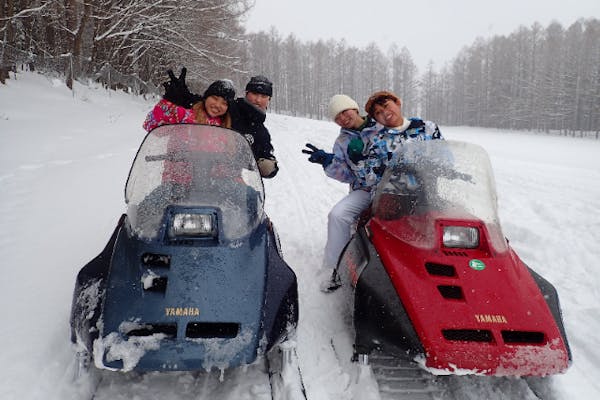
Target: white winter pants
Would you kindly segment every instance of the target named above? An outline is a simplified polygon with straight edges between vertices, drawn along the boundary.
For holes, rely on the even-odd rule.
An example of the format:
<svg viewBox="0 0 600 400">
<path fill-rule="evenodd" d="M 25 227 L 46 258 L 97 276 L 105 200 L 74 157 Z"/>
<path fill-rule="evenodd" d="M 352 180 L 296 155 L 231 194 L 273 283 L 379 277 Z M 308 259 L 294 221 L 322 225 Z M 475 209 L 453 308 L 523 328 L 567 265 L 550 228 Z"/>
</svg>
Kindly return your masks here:
<svg viewBox="0 0 600 400">
<path fill-rule="evenodd" d="M 361 212 L 367 208 L 371 199 L 371 193 L 361 190 L 356 190 L 351 192 L 337 203 L 331 210 L 328 215 L 328 230 L 327 241 L 324 253 L 324 267 L 333 269 L 337 265 L 338 259 L 344 247 L 350 239 L 352 225 L 357 219 Z"/>
</svg>

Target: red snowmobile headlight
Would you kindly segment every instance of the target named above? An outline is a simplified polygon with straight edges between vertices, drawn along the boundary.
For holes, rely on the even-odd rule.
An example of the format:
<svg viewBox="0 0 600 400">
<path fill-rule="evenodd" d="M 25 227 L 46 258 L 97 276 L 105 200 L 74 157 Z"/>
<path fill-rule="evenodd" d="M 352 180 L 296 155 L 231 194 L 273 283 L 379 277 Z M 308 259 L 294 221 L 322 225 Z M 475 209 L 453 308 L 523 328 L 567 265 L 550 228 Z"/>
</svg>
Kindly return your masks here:
<svg viewBox="0 0 600 400">
<path fill-rule="evenodd" d="M 184 236 L 185 237 L 199 237 L 216 236 L 214 220 L 212 214 L 176 213 L 178 214 L 173 215 L 171 227 L 169 229 L 169 237 L 172 238 Z"/>
<path fill-rule="evenodd" d="M 445 247 L 456 248 L 477 248 L 479 245 L 479 233 L 478 229 L 474 227 L 456 226 L 445 226 L 443 229 L 443 243 Z"/>
</svg>

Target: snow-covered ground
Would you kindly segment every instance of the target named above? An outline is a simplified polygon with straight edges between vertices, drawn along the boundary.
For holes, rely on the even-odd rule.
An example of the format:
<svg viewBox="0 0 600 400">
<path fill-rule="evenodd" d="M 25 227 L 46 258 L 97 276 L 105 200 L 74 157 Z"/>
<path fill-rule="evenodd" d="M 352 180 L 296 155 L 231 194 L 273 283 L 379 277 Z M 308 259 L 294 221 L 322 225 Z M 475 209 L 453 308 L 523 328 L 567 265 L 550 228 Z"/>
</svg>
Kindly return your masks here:
<svg viewBox="0 0 600 400">
<path fill-rule="evenodd" d="M 73 350 L 69 341 L 68 319 L 75 276 L 79 269 L 103 248 L 124 208 L 123 189 L 131 161 L 144 134 L 141 123 L 154 101 L 77 85 L 72 93 L 62 83 L 36 74 L 24 73 L 0 86 L 0 366 L 0 400 L 69 399 L 82 394 L 72 386 Z M 558 288 L 574 361 L 567 373 L 550 379 L 554 399 L 600 399 L 600 141 L 474 128 L 441 127 L 446 138 L 476 142 L 490 153 L 498 187 L 500 214 L 504 232 L 522 258 Z M 321 263 L 328 211 L 347 191 L 346 186 L 325 177 L 320 166 L 308 163 L 301 151 L 307 141 L 329 150 L 338 132 L 334 123 L 270 114 L 267 119 L 281 168 L 277 178 L 265 182 L 268 213 L 278 229 L 286 259 L 298 275 L 301 312 L 298 334 L 298 352 L 308 396 L 310 400 L 351 399 L 356 390 L 347 369 L 350 339 L 341 291 L 330 295 L 321 294 L 316 276 Z M 235 382 L 236 387 L 208 389 L 194 374 L 183 373 L 114 378 L 101 398 L 120 399 L 250 399 L 260 397 L 253 383 L 253 371 L 241 372 L 228 382 Z M 527 398 L 527 393 L 513 389 L 514 380 L 471 376 L 452 379 L 464 399 L 508 399 Z M 329 342 L 334 335 L 343 345 L 338 359 Z"/>
</svg>

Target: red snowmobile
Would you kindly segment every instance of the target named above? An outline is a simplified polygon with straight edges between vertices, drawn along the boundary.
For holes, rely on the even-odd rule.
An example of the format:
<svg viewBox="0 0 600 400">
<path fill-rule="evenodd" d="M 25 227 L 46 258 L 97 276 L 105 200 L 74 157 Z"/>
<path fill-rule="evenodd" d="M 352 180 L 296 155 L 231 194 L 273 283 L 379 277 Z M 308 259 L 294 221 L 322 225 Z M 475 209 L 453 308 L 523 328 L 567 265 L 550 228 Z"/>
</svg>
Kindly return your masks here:
<svg viewBox="0 0 600 400">
<path fill-rule="evenodd" d="M 414 360 L 436 375 L 466 373 L 501 376 L 545 376 L 564 372 L 570 366 L 571 356 L 562 319 L 557 292 L 553 285 L 526 265 L 509 245 L 502 232 L 497 214 L 495 185 L 488 156 L 483 149 L 473 144 L 451 141 L 431 141 L 406 144 L 403 150 L 403 159 L 386 170 L 375 194 L 368 216 L 360 221 L 356 232 L 340 257 L 338 271 L 349 280 L 352 296 L 356 356 L 366 358 L 371 354 L 384 354 L 393 358 Z"/>
</svg>

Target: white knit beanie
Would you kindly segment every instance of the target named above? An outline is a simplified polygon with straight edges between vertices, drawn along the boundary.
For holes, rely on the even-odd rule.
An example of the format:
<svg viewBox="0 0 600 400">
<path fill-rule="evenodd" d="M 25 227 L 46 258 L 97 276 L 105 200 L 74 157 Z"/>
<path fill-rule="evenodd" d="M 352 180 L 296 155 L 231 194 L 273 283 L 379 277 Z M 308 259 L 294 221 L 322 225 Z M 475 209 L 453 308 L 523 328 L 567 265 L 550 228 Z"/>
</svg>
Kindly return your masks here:
<svg viewBox="0 0 600 400">
<path fill-rule="evenodd" d="M 354 109 L 359 110 L 359 107 L 356 101 L 346 95 L 340 94 L 335 94 L 331 99 L 329 103 L 329 114 L 332 120 L 335 120 L 336 116 L 341 112 L 350 109 Z"/>
</svg>

